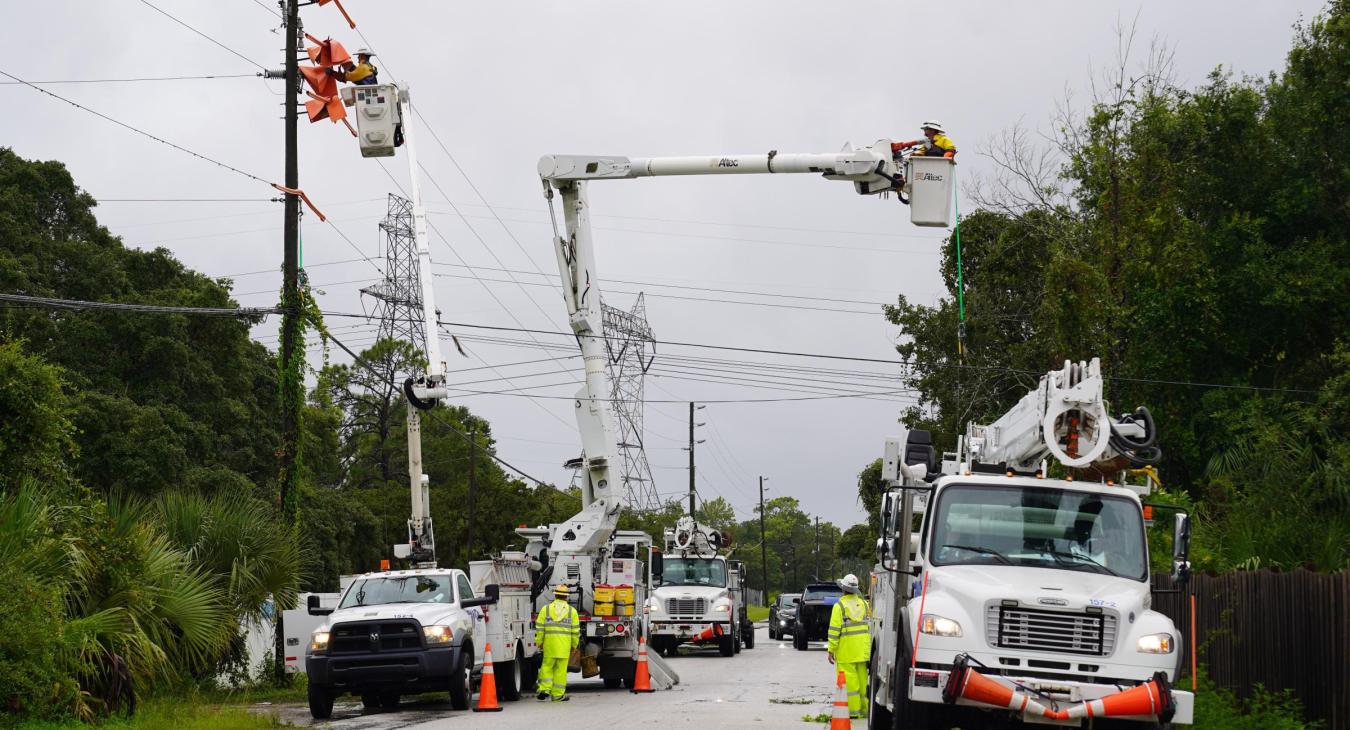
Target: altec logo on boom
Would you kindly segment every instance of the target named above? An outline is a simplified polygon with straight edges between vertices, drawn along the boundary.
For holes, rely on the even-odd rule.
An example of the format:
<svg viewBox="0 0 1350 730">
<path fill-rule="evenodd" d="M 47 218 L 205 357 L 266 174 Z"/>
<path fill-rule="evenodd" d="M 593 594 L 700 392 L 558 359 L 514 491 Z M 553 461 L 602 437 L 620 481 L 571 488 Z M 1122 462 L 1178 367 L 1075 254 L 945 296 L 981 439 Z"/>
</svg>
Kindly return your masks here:
<svg viewBox="0 0 1350 730">
<path fill-rule="evenodd" d="M 728 167 L 739 167 L 739 160 L 732 158 L 721 158 L 716 165 L 721 168 Z"/>
</svg>

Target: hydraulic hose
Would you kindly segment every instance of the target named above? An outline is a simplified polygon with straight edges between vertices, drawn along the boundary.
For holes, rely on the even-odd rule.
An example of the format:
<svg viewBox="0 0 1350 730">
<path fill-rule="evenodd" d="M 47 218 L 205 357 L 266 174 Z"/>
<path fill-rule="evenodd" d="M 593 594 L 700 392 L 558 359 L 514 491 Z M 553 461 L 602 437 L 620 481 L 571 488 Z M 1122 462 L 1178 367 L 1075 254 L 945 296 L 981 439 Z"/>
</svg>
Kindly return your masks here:
<svg viewBox="0 0 1350 730">
<path fill-rule="evenodd" d="M 1141 423 L 1144 429 L 1143 437 L 1137 439 L 1118 430 L 1116 422 L 1111 422 L 1109 443 L 1114 450 L 1126 457 L 1135 468 L 1157 464 L 1161 461 L 1162 451 L 1156 445 L 1157 430 L 1150 412 L 1145 406 L 1139 406 L 1133 414 L 1126 414 L 1121 417 L 1119 423 Z"/>
</svg>

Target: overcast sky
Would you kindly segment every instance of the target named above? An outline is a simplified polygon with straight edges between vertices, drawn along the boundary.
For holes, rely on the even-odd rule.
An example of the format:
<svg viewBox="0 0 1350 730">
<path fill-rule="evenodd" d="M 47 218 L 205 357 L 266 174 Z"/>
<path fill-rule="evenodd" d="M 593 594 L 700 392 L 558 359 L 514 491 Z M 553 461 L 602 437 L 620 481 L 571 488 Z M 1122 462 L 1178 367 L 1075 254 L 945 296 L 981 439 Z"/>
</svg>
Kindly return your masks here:
<svg viewBox="0 0 1350 730">
<path fill-rule="evenodd" d="M 1174 46 L 1177 80 L 1193 87 L 1220 63 L 1240 74 L 1262 75 L 1281 68 L 1296 20 L 1316 14 L 1321 2 L 964 3 L 840 2 L 507 2 L 344 0 L 378 57 L 381 79 L 411 83 L 416 104 L 454 160 L 419 126 L 424 195 L 430 212 L 438 304 L 446 321 L 566 331 L 556 271 L 535 163 L 542 153 L 584 152 L 633 156 L 835 151 L 845 142 L 916 138 L 922 120 L 940 118 L 958 145 L 961 180 L 988 172 L 978 147 L 1015 123 L 1044 128 L 1067 88 L 1082 98 L 1091 70 L 1112 63 L 1118 27 L 1137 22 L 1137 57 L 1155 35 Z M 609 303 L 627 307 L 638 289 L 647 291 L 648 318 L 659 340 L 892 359 L 898 333 L 871 303 L 894 301 L 896 293 L 929 304 L 941 293 L 937 252 L 946 230 L 913 228 L 905 208 L 811 176 L 737 176 L 592 183 L 599 272 Z M 267 187 L 146 139 L 24 86 L 1 85 L 0 141 L 26 158 L 62 160 L 95 198 L 246 198 L 254 202 L 188 203 L 103 202 L 98 217 L 130 247 L 168 247 L 184 264 L 213 276 L 232 276 L 241 306 L 273 304 L 280 281 L 282 212 Z M 138 0 L 47 0 L 10 6 L 0 30 L 1 70 L 31 80 L 247 74 L 281 65 L 283 40 L 270 0 L 152 0 L 156 5 L 238 53 L 222 49 Z M 845 527 L 865 518 L 855 495 L 856 473 L 879 453 L 906 400 L 883 397 L 712 405 L 699 412 L 699 493 L 729 498 L 743 520 L 751 516 L 760 474 L 768 477 L 769 496 L 794 495 L 807 511 Z M 49 85 L 46 89 L 269 181 L 283 178 L 281 84 L 245 77 L 209 80 Z M 898 388 L 897 367 L 659 346 L 646 409 L 648 454 L 662 494 L 686 490 L 687 400 L 761 399 Z M 469 358 L 445 352 L 455 382 L 477 391 L 556 384 L 508 394 L 455 397 L 491 421 L 501 456 L 541 479 L 569 483 L 563 462 L 579 453 L 570 400 L 580 361 L 507 365 L 571 352 L 541 349 L 525 334 L 459 329 L 456 334 L 514 339 L 509 345 L 465 338 Z M 368 261 L 323 265 L 380 254 L 377 226 L 393 183 L 377 161 L 364 159 L 342 126 L 301 124 L 301 185 L 335 225 L 306 217 L 303 258 L 326 311 L 362 311 L 358 290 L 381 276 Z M 753 360 L 853 372 L 847 375 L 790 371 L 794 391 L 763 387 L 766 376 L 678 358 Z M 365 44 L 331 6 L 302 9 L 306 31 L 356 48 Z M 334 318 L 327 323 L 348 344 L 369 345 L 372 327 Z M 405 188 L 409 171 L 401 154 L 383 166 Z M 272 348 L 278 323 L 274 317 L 254 333 Z M 673 287 L 713 288 L 817 299 L 720 293 Z M 537 343 L 568 348 L 568 339 L 536 335 Z"/>
</svg>

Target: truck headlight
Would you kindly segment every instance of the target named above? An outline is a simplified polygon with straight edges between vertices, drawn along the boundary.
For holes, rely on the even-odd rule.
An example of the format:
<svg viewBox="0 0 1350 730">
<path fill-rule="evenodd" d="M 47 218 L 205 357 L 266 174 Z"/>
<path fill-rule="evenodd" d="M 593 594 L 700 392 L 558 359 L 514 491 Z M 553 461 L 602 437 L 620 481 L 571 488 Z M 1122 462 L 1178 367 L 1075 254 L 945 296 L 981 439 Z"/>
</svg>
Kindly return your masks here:
<svg viewBox="0 0 1350 730">
<path fill-rule="evenodd" d="M 1171 654 L 1174 650 L 1174 643 L 1172 635 L 1168 633 L 1161 633 L 1139 637 L 1137 644 L 1137 651 L 1142 653 L 1157 654 Z"/>
<path fill-rule="evenodd" d="M 315 652 L 324 651 L 328 648 L 330 637 L 330 632 L 326 631 L 316 631 L 311 635 L 310 650 Z"/>
<path fill-rule="evenodd" d="M 920 633 L 948 637 L 962 637 L 962 630 L 960 624 L 953 620 L 933 614 L 923 613 L 921 620 Z"/>
<path fill-rule="evenodd" d="M 425 642 L 429 645 L 442 645 L 450 642 L 453 637 L 451 627 L 441 625 L 423 626 L 423 631 Z"/>
<path fill-rule="evenodd" d="M 730 612 L 732 607 L 730 602 L 718 602 L 713 605 L 712 610 L 715 612 L 720 612 L 725 613 Z"/>
<path fill-rule="evenodd" d="M 657 597 L 652 597 L 647 600 L 646 604 L 649 612 L 662 612 L 662 603 Z"/>
</svg>

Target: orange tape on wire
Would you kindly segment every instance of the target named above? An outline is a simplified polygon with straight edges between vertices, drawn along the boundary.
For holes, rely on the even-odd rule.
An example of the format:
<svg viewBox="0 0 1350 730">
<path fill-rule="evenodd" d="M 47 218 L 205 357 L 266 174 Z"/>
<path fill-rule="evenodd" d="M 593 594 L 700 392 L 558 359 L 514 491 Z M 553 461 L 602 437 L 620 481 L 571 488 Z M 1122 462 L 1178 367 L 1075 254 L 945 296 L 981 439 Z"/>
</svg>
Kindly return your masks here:
<svg viewBox="0 0 1350 730">
<path fill-rule="evenodd" d="M 299 196 L 304 203 L 308 206 L 322 222 L 326 222 L 326 216 L 315 206 L 302 189 L 294 189 L 275 183 L 269 183 L 276 189 L 284 193 L 295 195 Z"/>
</svg>

